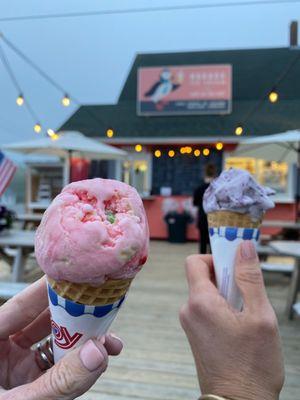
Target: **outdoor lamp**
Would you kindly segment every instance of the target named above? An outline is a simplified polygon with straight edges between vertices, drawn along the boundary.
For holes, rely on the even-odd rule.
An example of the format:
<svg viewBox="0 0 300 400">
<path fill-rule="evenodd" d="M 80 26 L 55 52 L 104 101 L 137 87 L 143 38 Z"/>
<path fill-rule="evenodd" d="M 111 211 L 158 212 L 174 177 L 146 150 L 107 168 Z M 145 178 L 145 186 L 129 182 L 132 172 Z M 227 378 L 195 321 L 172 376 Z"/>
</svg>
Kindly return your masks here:
<svg viewBox="0 0 300 400">
<path fill-rule="evenodd" d="M 40 123 L 36 123 L 33 128 L 36 133 L 40 133 L 42 128 L 41 127 Z"/>
<path fill-rule="evenodd" d="M 112 138 L 114 136 L 114 132 L 113 129 L 109 128 L 108 130 L 107 128 L 106 134 L 108 138 Z"/>
<path fill-rule="evenodd" d="M 199 149 L 195 149 L 194 152 L 195 157 L 199 157 L 201 153 Z"/>
<path fill-rule="evenodd" d="M 215 144 L 217 145 L 215 146 L 218 151 L 219 149 L 219 151 L 223 149 L 224 146 L 223 143 L 219 142 Z"/>
<path fill-rule="evenodd" d="M 24 98 L 22 94 L 21 94 L 17 97 L 16 102 L 18 106 L 22 106 L 24 103 Z"/>
<path fill-rule="evenodd" d="M 210 154 L 210 150 L 207 148 L 206 147 L 203 151 L 203 155 L 206 156 L 208 156 Z"/>
<path fill-rule="evenodd" d="M 171 159 L 172 158 L 175 156 L 175 151 L 173 150 L 169 150 L 168 155 Z"/>
<path fill-rule="evenodd" d="M 238 125 L 235 130 L 235 134 L 239 136 L 240 134 L 241 136 L 243 132 L 243 128 L 242 125 Z"/>
<path fill-rule="evenodd" d="M 273 89 L 269 94 L 269 101 L 272 103 L 274 103 L 278 101 L 279 95 L 275 89 Z"/>
<path fill-rule="evenodd" d="M 68 95 L 66 94 L 65 94 L 61 101 L 61 102 L 63 106 L 67 107 L 69 106 L 71 101 Z"/>
<path fill-rule="evenodd" d="M 142 150 L 143 149 L 141 144 L 137 144 L 135 147 L 135 151 L 137 152 L 141 152 Z"/>
<path fill-rule="evenodd" d="M 161 151 L 160 150 L 156 150 L 154 153 L 155 157 L 159 158 L 160 156 L 161 158 Z"/>
<path fill-rule="evenodd" d="M 50 129 L 48 129 L 47 132 L 48 136 L 52 137 L 52 136 L 56 135 L 55 134 L 54 130 Z"/>
</svg>

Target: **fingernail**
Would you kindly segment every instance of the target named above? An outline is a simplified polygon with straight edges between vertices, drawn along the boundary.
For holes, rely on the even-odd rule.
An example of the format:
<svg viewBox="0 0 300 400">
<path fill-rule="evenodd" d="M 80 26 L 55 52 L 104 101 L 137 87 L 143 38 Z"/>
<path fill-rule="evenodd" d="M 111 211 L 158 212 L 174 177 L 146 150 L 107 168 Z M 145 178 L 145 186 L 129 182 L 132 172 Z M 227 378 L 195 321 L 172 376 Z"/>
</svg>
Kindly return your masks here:
<svg viewBox="0 0 300 400">
<path fill-rule="evenodd" d="M 116 335 L 114 333 L 110 333 L 110 336 L 117 340 L 123 345 L 124 345 L 124 342 L 121 340 L 123 339 L 121 339 Z"/>
<path fill-rule="evenodd" d="M 83 364 L 88 370 L 92 372 L 100 367 L 104 360 L 104 357 L 100 350 L 95 344 L 92 340 L 88 340 L 83 346 L 80 352 L 80 358 Z"/>
<path fill-rule="evenodd" d="M 244 260 L 253 260 L 257 258 L 257 255 L 255 247 L 252 241 L 248 240 L 241 243 L 241 255 Z"/>
<path fill-rule="evenodd" d="M 106 340 L 105 335 L 104 335 L 99 338 L 101 339 L 98 339 L 102 345 L 104 345 Z"/>
</svg>

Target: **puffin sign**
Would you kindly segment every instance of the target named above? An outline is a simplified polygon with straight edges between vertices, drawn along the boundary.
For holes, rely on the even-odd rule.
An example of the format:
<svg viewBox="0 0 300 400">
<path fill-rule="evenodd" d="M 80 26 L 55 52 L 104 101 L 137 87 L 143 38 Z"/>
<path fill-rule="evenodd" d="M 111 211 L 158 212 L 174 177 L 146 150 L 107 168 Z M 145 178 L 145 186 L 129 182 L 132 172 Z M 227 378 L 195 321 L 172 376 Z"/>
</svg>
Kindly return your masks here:
<svg viewBox="0 0 300 400">
<path fill-rule="evenodd" d="M 147 115 L 157 116 L 170 115 L 220 114 L 230 114 L 232 105 L 232 69 L 231 65 L 225 65 L 217 64 L 215 65 L 173 66 L 151 67 L 142 67 L 138 69 L 137 100 L 137 115 Z"/>
</svg>

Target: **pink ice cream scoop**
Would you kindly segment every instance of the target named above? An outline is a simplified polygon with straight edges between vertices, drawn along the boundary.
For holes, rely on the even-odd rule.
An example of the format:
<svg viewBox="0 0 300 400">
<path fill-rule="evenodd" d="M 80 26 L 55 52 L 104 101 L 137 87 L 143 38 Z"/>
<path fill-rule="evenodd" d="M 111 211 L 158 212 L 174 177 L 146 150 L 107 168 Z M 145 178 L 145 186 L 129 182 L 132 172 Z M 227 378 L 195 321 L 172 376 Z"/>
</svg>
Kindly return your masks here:
<svg viewBox="0 0 300 400">
<path fill-rule="evenodd" d="M 96 178 L 72 183 L 66 186 L 47 209 L 37 230 L 35 242 L 35 252 L 38 263 L 45 273 L 51 278 L 57 281 L 64 280 L 76 283 L 88 283 L 96 286 L 103 283 L 109 279 L 122 279 L 133 278 L 147 260 L 149 237 L 148 223 L 142 201 L 136 190 L 125 183 L 114 180 Z"/>
</svg>

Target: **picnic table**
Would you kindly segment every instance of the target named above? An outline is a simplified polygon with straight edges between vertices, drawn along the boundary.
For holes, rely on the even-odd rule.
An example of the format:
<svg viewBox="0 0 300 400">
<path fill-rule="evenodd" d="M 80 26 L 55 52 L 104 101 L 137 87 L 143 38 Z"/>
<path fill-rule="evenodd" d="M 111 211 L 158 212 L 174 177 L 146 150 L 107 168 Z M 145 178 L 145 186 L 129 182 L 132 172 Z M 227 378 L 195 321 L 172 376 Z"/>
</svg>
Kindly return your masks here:
<svg viewBox="0 0 300 400">
<path fill-rule="evenodd" d="M 23 277 L 24 267 L 26 258 L 30 253 L 34 251 L 34 241 L 35 233 L 34 231 L 18 230 L 8 230 L 10 231 L 0 233 L 0 257 L 9 262 L 10 265 L 12 265 L 12 282 L 21 282 Z M 14 254 L 12 255 L 6 251 L 6 248 L 11 248 L 15 249 Z"/>
<path fill-rule="evenodd" d="M 286 312 L 289 319 L 292 319 L 294 315 L 294 310 L 299 308 L 299 304 L 295 304 L 296 302 L 298 292 L 300 289 L 300 243 L 297 241 L 272 241 L 268 244 L 271 247 L 281 255 L 287 256 L 294 257 L 296 261 L 295 267 L 293 271 L 292 276 L 288 298 L 286 308 Z"/>
<path fill-rule="evenodd" d="M 300 222 L 291 221 L 283 220 L 263 220 L 262 225 L 262 227 L 288 228 L 289 229 L 300 230 Z"/>
<path fill-rule="evenodd" d="M 43 214 L 39 213 L 25 213 L 21 214 L 17 214 L 16 219 L 21 222 L 21 228 L 24 229 L 28 229 L 28 228 L 33 226 L 35 228 L 38 226 L 41 221 Z"/>
</svg>

